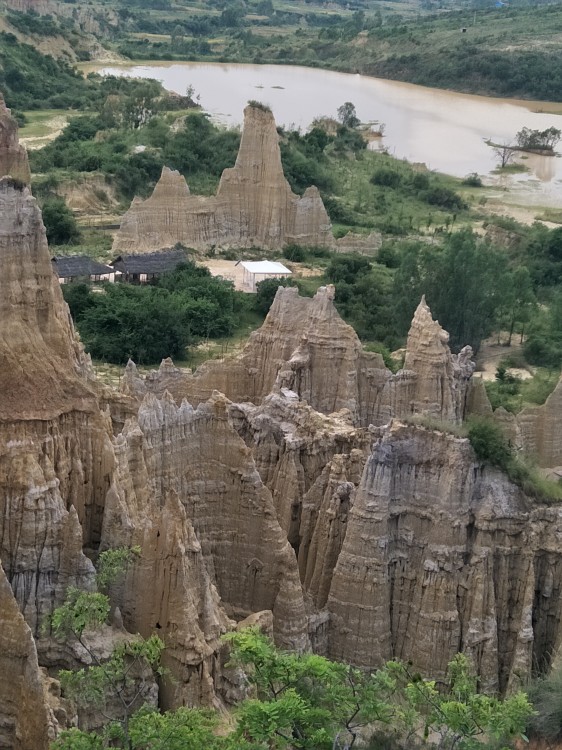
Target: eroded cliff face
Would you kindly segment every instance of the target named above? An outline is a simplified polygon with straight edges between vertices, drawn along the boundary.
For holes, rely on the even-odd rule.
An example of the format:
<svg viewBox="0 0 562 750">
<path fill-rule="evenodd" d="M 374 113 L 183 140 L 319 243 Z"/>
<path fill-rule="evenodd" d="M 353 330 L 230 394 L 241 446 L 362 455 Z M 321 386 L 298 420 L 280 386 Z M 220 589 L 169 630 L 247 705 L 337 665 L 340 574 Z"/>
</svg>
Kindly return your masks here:
<svg viewBox="0 0 562 750">
<path fill-rule="evenodd" d="M 99 35 L 114 27 L 119 26 L 119 17 L 113 9 L 94 10 L 93 6 L 85 6 L 77 4 L 70 4 L 53 0 L 5 0 L 5 5 L 12 10 L 25 13 L 32 12 L 42 15 L 52 15 L 56 17 L 69 18 L 85 33 Z"/>
<path fill-rule="evenodd" d="M 9 175 L 14 179 L 25 184 L 29 184 L 31 177 L 25 148 L 19 144 L 18 135 L 18 126 L 16 120 L 11 116 L 10 111 L 6 106 L 2 95 L 0 92 L 0 176 Z"/>
<path fill-rule="evenodd" d="M 31 632 L 22 615 L 0 563 L 0 667 L 2 675 L 0 682 L 0 748 L 7 750 L 48 750 L 50 740 L 54 739 L 53 717 L 50 715 L 44 695 L 43 682 L 38 663 L 36 647 Z"/>
<path fill-rule="evenodd" d="M 279 248 L 292 243 L 310 246 L 335 246 L 330 221 L 316 187 L 309 187 L 302 197 L 293 194 L 283 173 L 278 136 L 273 115 L 269 110 L 248 106 L 244 113 L 244 126 L 239 152 L 234 167 L 224 171 L 215 197 L 191 196 L 185 180 L 180 174 L 165 167 L 151 197 L 144 201 L 136 198 L 123 218 L 113 246 L 114 252 L 137 253 L 152 251 L 180 243 L 194 249 L 207 249 L 213 246 Z"/>
<path fill-rule="evenodd" d="M 8 177 L 0 180 L 0 262 L 2 270 L 0 281 L 0 518 L 0 554 L 7 577 L 28 624 L 37 636 L 42 618 L 61 602 L 66 587 L 71 584 L 86 586 L 92 579 L 93 567 L 82 553 L 82 544 L 92 544 L 99 537 L 101 513 L 112 464 L 112 453 L 106 421 L 97 408 L 89 361 L 76 337 L 57 281 L 52 271 L 39 209 L 27 189 L 14 184 Z"/>
<path fill-rule="evenodd" d="M 270 392 L 285 389 L 293 392 L 317 411 L 326 414 L 347 410 L 354 425 L 361 426 L 385 424 L 392 417 L 409 417 L 416 414 L 433 416 L 444 421 L 460 422 L 465 412 L 470 380 L 474 367 L 469 346 L 458 355 L 451 354 L 448 345 L 448 335 L 434 319 L 424 299 L 417 308 L 408 338 L 404 369 L 395 374 L 386 368 L 380 354 L 365 352 L 354 330 L 340 318 L 334 304 L 335 290 L 333 286 L 319 288 L 314 298 L 299 297 L 297 289 L 280 287 L 263 326 L 252 334 L 242 354 L 233 358 L 205 363 L 193 374 L 174 367 L 170 360 L 165 360 L 159 370 L 141 378 L 132 363 L 127 368 L 123 384 L 124 392 L 140 400 L 148 391 L 160 397 L 167 389 L 178 402 L 184 398 L 195 404 L 207 399 L 214 390 L 220 390 L 232 401 L 260 404 Z"/>
<path fill-rule="evenodd" d="M 95 381 L 91 365 L 73 329 L 69 313 L 52 270 L 40 212 L 28 190 L 10 178 L 0 179 L 0 318 L 0 556 L 14 604 L 25 620 L 28 636 L 39 656 L 39 663 L 52 668 L 74 666 L 86 657 L 84 652 L 43 632 L 44 621 L 63 600 L 69 585 L 91 590 L 95 588 L 94 567 L 82 550 L 93 551 L 99 546 L 103 528 L 104 544 L 109 547 L 126 542 L 140 545 L 144 556 L 131 572 L 125 596 L 121 596 L 132 631 L 149 635 L 154 628 L 168 644 L 166 659 L 174 678 L 161 700 L 171 705 L 213 702 L 218 681 L 221 633 L 233 626 L 225 614 L 198 549 L 199 541 L 173 493 L 162 505 L 146 493 L 138 498 L 130 489 L 121 458 L 123 438 L 113 444 L 111 419 L 99 406 L 113 399 Z M 21 681 L 22 696 L 35 691 L 33 674 L 26 668 L 20 676 L 7 658 L 5 679 Z M 0 726 L 14 726 L 24 736 L 12 706 L 0 699 Z M 152 601 L 146 595 L 146 575 L 157 570 L 164 590 L 155 590 Z M 0 629 L 11 627 L 9 605 L 0 609 Z M 119 633 L 108 627 L 103 641 L 110 645 Z M 32 749 L 43 745 L 26 740 L 20 747 Z M 98 719 L 82 716 L 85 726 Z M 14 650 L 14 664 L 22 664 L 21 659 Z"/>
<path fill-rule="evenodd" d="M 541 555 L 544 540 L 534 534 L 531 505 L 522 492 L 497 471 L 484 468 L 476 462 L 468 440 L 415 426 L 395 422 L 377 431 L 373 451 L 368 460 L 350 513 L 346 537 L 334 572 L 327 605 L 330 612 L 329 652 L 332 656 L 364 666 L 377 666 L 390 656 L 410 661 L 423 673 L 444 677 L 449 659 L 460 650 L 471 653 L 485 690 L 505 690 L 520 676 L 531 673 L 534 633 L 535 560 Z"/>
<path fill-rule="evenodd" d="M 168 509 L 193 527 L 186 537 L 187 543 L 199 550 L 201 605 L 204 616 L 199 617 L 203 637 L 218 637 L 226 628 L 228 622 L 212 603 L 219 600 L 209 582 L 214 584 L 228 613 L 239 620 L 259 610 L 271 609 L 274 617 L 274 632 L 279 642 L 289 647 L 301 649 L 307 647 L 307 624 L 295 556 L 279 525 L 270 493 L 261 480 L 249 449 L 233 428 L 228 418 L 228 400 L 217 394 L 194 410 L 186 401 L 177 406 L 169 395 L 160 400 L 148 394 L 140 407 L 137 420 L 128 422 L 117 441 L 119 446 L 124 443 L 120 456 L 121 473 L 127 473 L 126 492 L 138 508 L 144 506 L 147 495 L 152 504 Z M 205 580 L 203 559 L 209 574 Z"/>
</svg>

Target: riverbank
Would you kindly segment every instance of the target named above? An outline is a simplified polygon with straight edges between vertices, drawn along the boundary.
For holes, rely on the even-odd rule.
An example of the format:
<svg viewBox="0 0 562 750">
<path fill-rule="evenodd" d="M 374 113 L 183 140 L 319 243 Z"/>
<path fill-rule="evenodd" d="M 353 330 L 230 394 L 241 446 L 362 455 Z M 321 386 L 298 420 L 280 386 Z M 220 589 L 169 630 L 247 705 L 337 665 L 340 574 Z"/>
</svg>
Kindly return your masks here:
<svg viewBox="0 0 562 750">
<path fill-rule="evenodd" d="M 191 85 L 199 96 L 202 107 L 217 121 L 228 126 L 240 125 L 244 106 L 249 99 L 257 99 L 271 106 L 279 126 L 306 130 L 317 116 L 336 116 L 337 109 L 344 101 L 353 101 L 361 122 L 378 121 L 386 125 L 384 138 L 374 141 L 372 146 L 425 168 L 461 178 L 475 172 L 482 176 L 491 176 L 497 165 L 496 156 L 484 141 L 511 142 L 523 126 L 542 130 L 557 124 L 558 116 L 554 112 L 562 112 L 562 103 L 502 99 L 458 93 L 400 82 L 296 66 L 206 63 L 159 62 L 155 64 L 127 63 L 111 66 L 83 65 L 82 70 L 108 74 L 156 78 L 169 90 L 182 93 Z M 542 207 L 558 207 L 562 201 L 562 160 L 535 156 L 526 162 L 529 172 L 505 176 L 499 188 L 519 193 L 526 188 L 533 203 Z"/>
</svg>

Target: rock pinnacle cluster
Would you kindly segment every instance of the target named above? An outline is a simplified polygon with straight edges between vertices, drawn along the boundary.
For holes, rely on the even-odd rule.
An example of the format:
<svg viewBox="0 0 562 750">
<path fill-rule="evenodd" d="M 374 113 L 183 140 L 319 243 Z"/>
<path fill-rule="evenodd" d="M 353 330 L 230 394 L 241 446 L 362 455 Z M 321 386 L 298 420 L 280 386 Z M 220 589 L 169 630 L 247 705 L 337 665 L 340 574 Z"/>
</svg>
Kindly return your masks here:
<svg viewBox="0 0 562 750">
<path fill-rule="evenodd" d="M 28 173 L 14 131 L 4 128 L 0 164 L 11 172 L 0 180 L 0 673 L 0 746 L 20 750 L 43 750 L 65 725 L 99 726 L 100 717 L 80 714 L 61 696 L 56 677 L 59 667 L 82 666 L 81 655 L 42 626 L 70 586 L 95 591 L 94 559 L 99 550 L 135 545 L 141 552 L 111 596 L 121 618 L 101 631 L 101 645 L 106 651 L 120 639 L 156 633 L 165 641 L 164 663 L 170 677 L 153 686 L 152 700 L 164 709 L 185 705 L 231 705 L 241 695 L 236 676 L 229 670 L 222 635 L 249 622 L 265 622 L 279 645 L 292 650 L 308 649 L 370 669 L 393 657 L 406 660 L 426 676 L 443 677 L 448 660 L 461 649 L 471 654 L 483 688 L 506 693 L 535 669 L 546 670 L 559 653 L 561 636 L 562 509 L 532 501 L 503 474 L 478 460 L 468 440 L 453 434 L 472 408 L 487 409 L 473 378 L 472 351 L 450 352 L 447 335 L 422 299 L 412 322 L 403 370 L 390 372 L 379 354 L 365 353 L 355 333 L 336 313 L 333 287 L 321 287 L 314 298 L 301 298 L 294 288 L 280 288 L 266 320 L 239 355 L 185 372 L 166 359 L 158 370 L 142 377 L 130 362 L 118 391 L 102 386 L 76 334 L 52 269 L 40 210 L 21 177 Z M 537 446 L 545 466 L 559 460 L 560 388 L 545 405 L 509 424 L 518 440 Z M 230 217 L 242 214 L 246 168 L 237 166 L 223 178 L 219 195 L 230 195 Z M 281 210 L 288 210 L 293 197 L 272 189 Z M 262 114 L 262 142 L 268 144 L 269 115 Z M 251 234 L 264 231 L 259 211 Z"/>
</svg>

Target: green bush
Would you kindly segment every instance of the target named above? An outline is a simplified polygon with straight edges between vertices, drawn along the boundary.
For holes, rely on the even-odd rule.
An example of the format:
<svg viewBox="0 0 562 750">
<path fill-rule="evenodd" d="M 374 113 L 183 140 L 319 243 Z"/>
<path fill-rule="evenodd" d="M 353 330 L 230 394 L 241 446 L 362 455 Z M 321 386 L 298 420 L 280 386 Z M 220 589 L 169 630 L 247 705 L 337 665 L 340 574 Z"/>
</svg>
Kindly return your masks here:
<svg viewBox="0 0 562 750">
<path fill-rule="evenodd" d="M 86 347 L 94 358 L 115 363 L 125 363 L 130 358 L 141 364 L 154 364 L 166 357 L 183 358 L 190 339 L 188 313 L 182 297 L 151 287 L 135 287 L 122 284 L 110 284 L 105 287 L 105 293 L 95 295 L 95 304 L 87 308 L 78 321 L 79 331 Z"/>
<path fill-rule="evenodd" d="M 472 418 L 468 425 L 468 437 L 478 459 L 506 471 L 513 457 L 512 451 L 506 439 L 502 428 L 492 420 L 484 418 Z"/>
<path fill-rule="evenodd" d="M 483 184 L 481 179 L 476 172 L 472 172 L 465 177 L 462 181 L 462 184 L 469 187 L 482 187 Z"/>
<path fill-rule="evenodd" d="M 49 197 L 43 202 L 42 210 L 43 222 L 45 226 L 48 242 L 52 245 L 73 244 L 79 241 L 80 237 L 80 232 L 73 214 L 62 197 Z"/>
<path fill-rule="evenodd" d="M 195 339 L 231 336 L 240 314 L 247 308 L 243 293 L 235 291 L 232 283 L 212 276 L 207 268 L 187 262 L 175 270 L 166 274 L 149 286 L 132 286 L 125 284 L 106 284 L 103 293 L 93 293 L 86 284 L 73 284 L 65 286 L 63 292 L 86 347 L 94 358 L 122 364 L 130 358 L 141 364 L 155 364 L 165 357 L 184 358 L 188 344 Z"/>
<path fill-rule="evenodd" d="M 334 257 L 331 261 L 326 270 L 326 275 L 327 279 L 336 284 L 342 282 L 349 284 L 353 284 L 359 277 L 368 273 L 371 269 L 371 262 L 365 258 L 358 256 L 342 256 L 340 257 Z"/>
<path fill-rule="evenodd" d="M 76 322 L 82 318 L 87 309 L 95 305 L 95 300 L 91 290 L 91 286 L 86 283 L 71 283 L 62 285 L 62 290 L 64 298 L 69 307 L 72 318 Z"/>
<path fill-rule="evenodd" d="M 373 174 L 370 179 L 370 182 L 375 185 L 379 185 L 385 187 L 396 188 L 400 186 L 402 182 L 402 175 L 397 171 L 387 167 L 379 167 Z"/>
<path fill-rule="evenodd" d="M 302 246 L 294 244 L 290 244 L 285 247 L 283 251 L 283 256 L 288 260 L 294 262 L 299 262 L 301 263 L 305 261 L 307 257 L 307 253 L 306 249 Z"/>
<path fill-rule="evenodd" d="M 435 205 L 448 210 L 460 210 L 466 208 L 466 204 L 459 195 L 452 189 L 442 186 L 434 186 L 420 192 L 419 197 L 431 205 Z"/>
<path fill-rule="evenodd" d="M 529 720 L 529 734 L 545 739 L 550 743 L 558 743 L 562 738 L 562 670 L 558 666 L 548 675 L 531 683 L 528 691 L 529 697 L 535 711 Z M 542 669 L 548 665 L 541 664 Z M 547 658 L 551 658 L 550 653 Z"/>
</svg>

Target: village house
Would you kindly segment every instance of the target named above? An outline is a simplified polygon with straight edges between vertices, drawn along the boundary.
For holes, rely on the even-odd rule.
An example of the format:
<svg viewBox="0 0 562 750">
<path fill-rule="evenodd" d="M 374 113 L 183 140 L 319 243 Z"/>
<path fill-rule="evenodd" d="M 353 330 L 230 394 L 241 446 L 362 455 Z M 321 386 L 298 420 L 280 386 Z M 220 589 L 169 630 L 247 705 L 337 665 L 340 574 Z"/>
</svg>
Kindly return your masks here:
<svg viewBox="0 0 562 750">
<path fill-rule="evenodd" d="M 52 266 L 61 284 L 69 283 L 74 281 L 97 282 L 108 282 L 113 283 L 121 274 L 111 266 L 96 261 L 87 256 L 72 255 L 74 256 L 56 256 L 51 259 Z"/>
<path fill-rule="evenodd" d="M 121 281 L 136 284 L 142 284 L 159 277 L 163 274 L 174 270 L 189 259 L 185 249 L 173 249 L 134 255 L 121 255 L 112 261 L 111 265 L 116 271 L 122 274 Z"/>
</svg>

